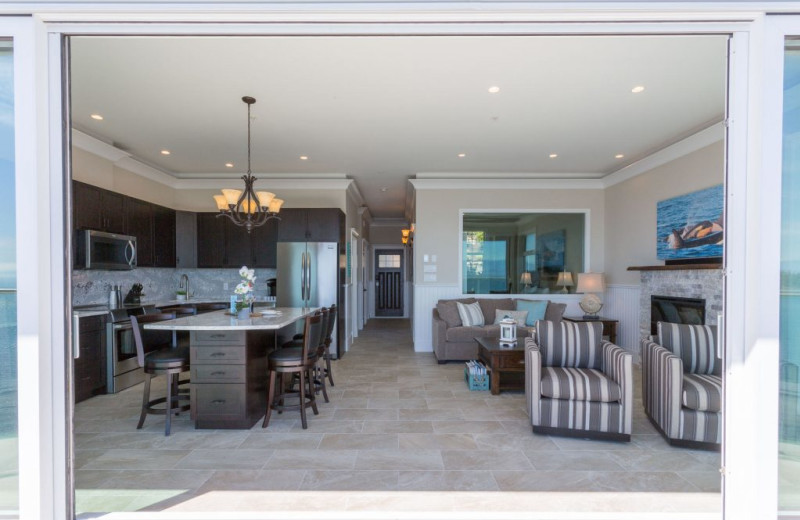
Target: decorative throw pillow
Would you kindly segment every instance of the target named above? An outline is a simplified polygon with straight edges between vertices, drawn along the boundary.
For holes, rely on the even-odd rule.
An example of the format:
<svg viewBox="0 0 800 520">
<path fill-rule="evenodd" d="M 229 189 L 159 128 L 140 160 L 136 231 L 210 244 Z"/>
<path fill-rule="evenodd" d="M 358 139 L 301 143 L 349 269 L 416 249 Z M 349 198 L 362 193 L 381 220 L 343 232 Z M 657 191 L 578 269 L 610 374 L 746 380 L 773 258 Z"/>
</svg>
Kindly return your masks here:
<svg viewBox="0 0 800 520">
<path fill-rule="evenodd" d="M 527 311 L 527 318 L 524 324 L 529 327 L 534 326 L 537 320 L 544 320 L 548 304 L 548 300 L 525 300 L 521 299 L 516 301 L 516 307 L 518 311 Z"/>
<path fill-rule="evenodd" d="M 497 309 L 495 312 L 495 317 L 494 324 L 499 324 L 503 319 L 508 318 L 515 320 L 518 325 L 525 325 L 528 314 L 528 310 L 503 310 Z"/>
<path fill-rule="evenodd" d="M 457 301 L 458 312 L 463 326 L 483 326 L 485 323 L 483 314 L 480 307 L 479 303 L 464 304 Z"/>
</svg>

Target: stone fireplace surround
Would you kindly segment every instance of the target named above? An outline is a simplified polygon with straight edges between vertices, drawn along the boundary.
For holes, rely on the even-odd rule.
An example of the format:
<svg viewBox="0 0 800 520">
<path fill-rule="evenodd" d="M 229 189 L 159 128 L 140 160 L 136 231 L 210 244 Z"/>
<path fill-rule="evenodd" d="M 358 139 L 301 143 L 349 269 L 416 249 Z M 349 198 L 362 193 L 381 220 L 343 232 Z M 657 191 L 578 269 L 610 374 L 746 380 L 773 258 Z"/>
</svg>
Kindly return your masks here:
<svg viewBox="0 0 800 520">
<path fill-rule="evenodd" d="M 632 270 L 639 270 L 641 275 L 639 319 L 640 337 L 644 338 L 650 335 L 650 320 L 651 296 L 655 295 L 704 299 L 706 303 L 705 318 L 707 325 L 716 325 L 718 316 L 722 312 L 723 306 L 722 292 L 723 287 L 721 266 L 713 268 L 699 268 L 689 265 L 684 266 L 670 266 L 666 268 L 659 266 L 651 268 L 644 267 L 630 268 Z M 637 346 L 637 355 L 641 347 Z"/>
</svg>

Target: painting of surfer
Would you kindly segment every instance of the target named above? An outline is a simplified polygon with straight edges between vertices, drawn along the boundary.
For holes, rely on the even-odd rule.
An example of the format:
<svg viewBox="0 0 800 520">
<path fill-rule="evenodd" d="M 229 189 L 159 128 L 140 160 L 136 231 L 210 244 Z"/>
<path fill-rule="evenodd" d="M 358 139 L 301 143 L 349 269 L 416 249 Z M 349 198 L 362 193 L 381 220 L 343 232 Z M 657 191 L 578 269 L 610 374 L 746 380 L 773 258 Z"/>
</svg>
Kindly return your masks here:
<svg viewBox="0 0 800 520">
<path fill-rule="evenodd" d="M 657 209 L 657 251 L 659 259 L 668 260 L 722 257 L 723 251 L 724 225 L 723 211 L 724 207 L 723 185 L 720 184 L 706 189 L 658 202 Z"/>
</svg>

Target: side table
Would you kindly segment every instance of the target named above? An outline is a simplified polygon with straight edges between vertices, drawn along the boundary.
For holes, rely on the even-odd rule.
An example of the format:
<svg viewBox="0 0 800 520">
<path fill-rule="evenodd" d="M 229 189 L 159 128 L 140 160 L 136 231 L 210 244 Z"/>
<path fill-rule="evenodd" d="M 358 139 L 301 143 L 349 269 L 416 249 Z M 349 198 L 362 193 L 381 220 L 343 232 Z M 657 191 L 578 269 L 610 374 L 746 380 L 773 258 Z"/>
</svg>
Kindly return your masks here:
<svg viewBox="0 0 800 520">
<path fill-rule="evenodd" d="M 602 334 L 609 337 L 609 342 L 616 344 L 618 320 L 605 318 L 601 317 L 597 319 L 585 319 L 581 317 L 565 317 L 562 319 L 572 322 L 599 322 L 603 324 Z"/>
<path fill-rule="evenodd" d="M 498 338 L 481 338 L 475 338 L 479 345 L 479 358 L 490 370 L 490 391 L 492 395 L 498 395 L 501 390 L 524 390 L 524 374 L 525 370 L 524 347 L 524 338 L 520 338 L 515 346 L 511 347 L 501 346 Z M 501 374 L 505 376 L 501 387 Z"/>
</svg>

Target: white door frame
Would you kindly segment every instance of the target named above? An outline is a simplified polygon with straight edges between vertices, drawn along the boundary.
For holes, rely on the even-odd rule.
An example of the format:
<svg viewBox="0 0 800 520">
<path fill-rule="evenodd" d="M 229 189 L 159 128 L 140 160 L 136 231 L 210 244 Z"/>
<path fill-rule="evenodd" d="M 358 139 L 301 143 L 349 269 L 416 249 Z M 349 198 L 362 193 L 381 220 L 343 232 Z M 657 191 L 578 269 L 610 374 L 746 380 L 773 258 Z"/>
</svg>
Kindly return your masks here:
<svg viewBox="0 0 800 520">
<path fill-rule="evenodd" d="M 64 492 L 67 434 L 64 386 L 65 299 L 69 292 L 63 286 L 65 242 L 59 230 L 64 229 L 61 129 L 61 82 L 58 43 L 61 33 L 104 34 L 315 34 L 322 35 L 345 34 L 654 34 L 737 33 L 737 65 L 731 99 L 731 140 L 728 205 L 737 213 L 729 219 L 729 236 L 739 232 L 740 239 L 729 241 L 729 257 L 742 250 L 742 257 L 730 258 L 725 271 L 729 305 L 726 329 L 728 358 L 742 364 L 728 373 L 729 388 L 736 384 L 740 392 L 750 391 L 749 399 L 756 400 L 755 390 L 773 378 L 770 349 L 775 349 L 777 338 L 766 314 L 776 308 L 777 291 L 771 294 L 772 280 L 764 278 L 773 240 L 762 236 L 760 251 L 751 252 L 751 238 L 767 229 L 765 219 L 773 213 L 780 196 L 765 189 L 751 194 L 769 165 L 760 131 L 765 128 L 760 111 L 775 77 L 762 74 L 770 57 L 762 16 L 757 12 L 725 10 L 717 3 L 637 5 L 635 10 L 624 4 L 595 4 L 587 12 L 567 4 L 541 4 L 535 9 L 523 4 L 513 11 L 502 7 L 430 12 L 392 4 L 365 6 L 364 13 L 350 5 L 331 5 L 315 10 L 282 6 L 253 6 L 247 11 L 236 4 L 199 8 L 187 3 L 138 5 L 135 12 L 124 4 L 99 4 L 95 13 L 84 5 L 79 12 L 66 4 L 39 17 L 3 20 L 0 29 L 15 37 L 16 107 L 17 171 L 36 176 L 36 183 L 17 183 L 18 236 L 36 236 L 36 240 L 18 242 L 18 276 L 26 290 L 20 293 L 20 392 L 31 412 L 20 418 L 20 484 L 25 490 L 22 519 L 65 518 L 68 500 Z M 759 501 L 769 497 L 777 455 L 773 451 L 762 465 L 752 456 L 726 457 L 726 518 L 768 518 L 775 515 L 774 500 Z M 765 414 L 747 414 L 752 408 L 748 402 L 739 415 L 726 419 L 726 444 L 742 448 L 753 436 L 736 428 L 747 420 L 760 423 Z M 762 443 L 778 422 L 750 428 Z M 29 12 L 37 8 L 15 3 L 15 12 Z M 393 24 L 400 10 L 405 20 L 419 23 Z M 747 501 L 759 504 L 750 508 L 738 506 Z M 133 17 L 150 24 L 130 23 Z M 94 23 L 70 22 L 93 18 Z M 788 8 L 800 11 L 800 6 L 792 3 Z"/>
<path fill-rule="evenodd" d="M 359 328 L 358 323 L 359 319 L 358 314 L 360 294 L 359 289 L 360 282 L 359 279 L 359 241 L 360 235 L 355 228 L 351 228 L 350 241 L 350 282 L 351 286 L 350 297 L 350 314 L 349 322 L 351 340 L 347 343 L 352 343 L 352 339 L 358 337 Z"/>
</svg>

